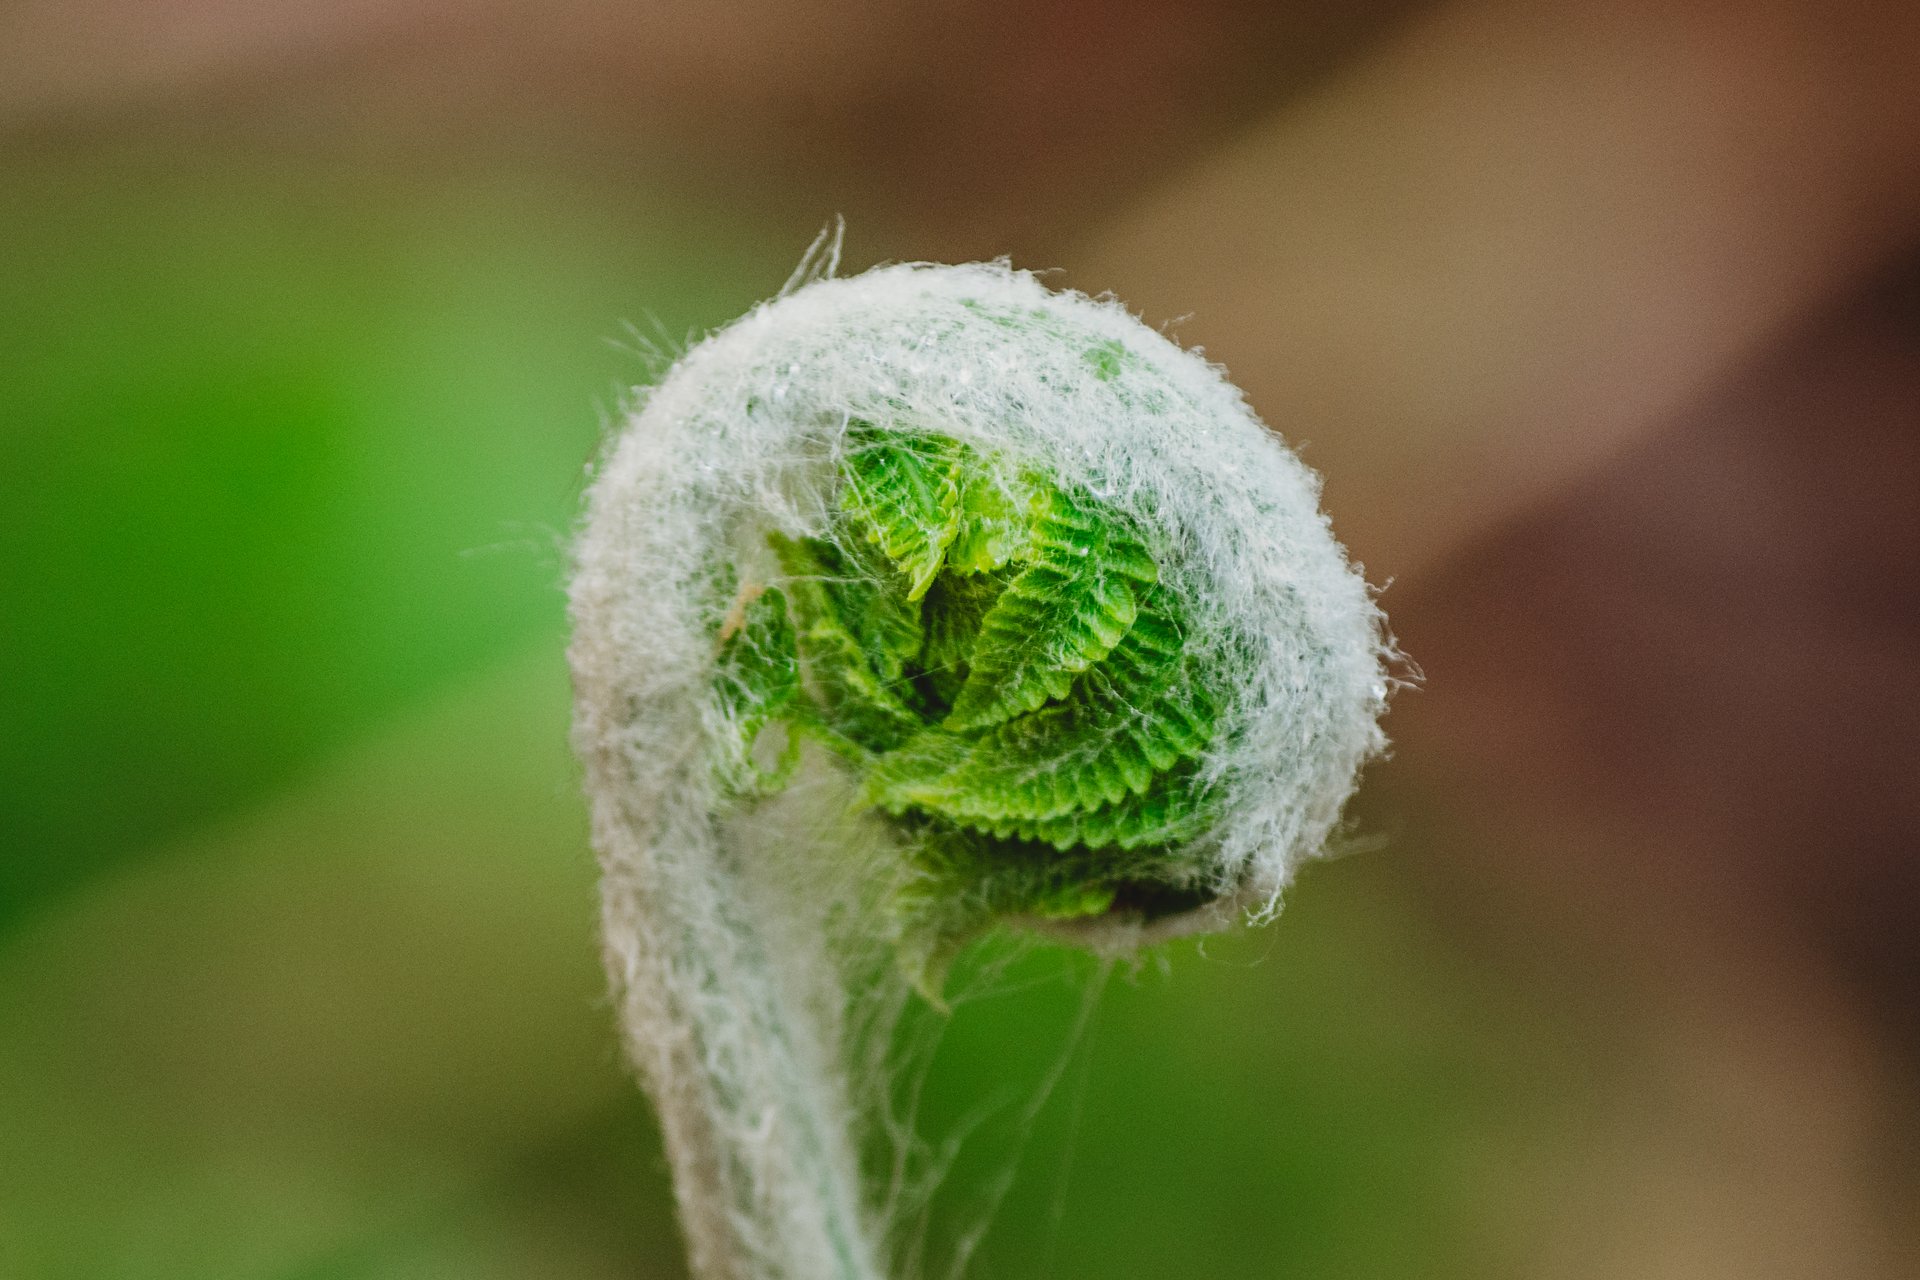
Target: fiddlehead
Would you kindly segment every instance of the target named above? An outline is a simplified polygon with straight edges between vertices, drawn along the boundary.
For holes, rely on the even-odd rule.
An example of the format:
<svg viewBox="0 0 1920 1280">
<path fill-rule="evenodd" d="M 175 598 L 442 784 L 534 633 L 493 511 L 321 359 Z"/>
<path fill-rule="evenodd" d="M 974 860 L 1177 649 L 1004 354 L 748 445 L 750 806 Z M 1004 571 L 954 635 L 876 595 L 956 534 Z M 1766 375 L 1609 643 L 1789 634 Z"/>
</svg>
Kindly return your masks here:
<svg viewBox="0 0 1920 1280">
<path fill-rule="evenodd" d="M 603 865 L 606 944 L 631 1049 L 662 1112 L 697 1274 L 718 1277 L 880 1277 L 887 1229 L 861 1197 L 845 1059 L 847 989 L 889 969 L 936 999 L 946 957 L 1002 919 L 1114 948 L 1272 908 L 1295 866 L 1321 849 L 1363 760 L 1377 749 L 1385 691 L 1379 614 L 1317 514 L 1314 480 L 1261 426 L 1217 372 L 1108 304 L 1050 292 L 1008 268 L 903 266 L 799 287 L 687 353 L 637 413 L 596 479 L 573 588 L 577 729 Z"/>
</svg>

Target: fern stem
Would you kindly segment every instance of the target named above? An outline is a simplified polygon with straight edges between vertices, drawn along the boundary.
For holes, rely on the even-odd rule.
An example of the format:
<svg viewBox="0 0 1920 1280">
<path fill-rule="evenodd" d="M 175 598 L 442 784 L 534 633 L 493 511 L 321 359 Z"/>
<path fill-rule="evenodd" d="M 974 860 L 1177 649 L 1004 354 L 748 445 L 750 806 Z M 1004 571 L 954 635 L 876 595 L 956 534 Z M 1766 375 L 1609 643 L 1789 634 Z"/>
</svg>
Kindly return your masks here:
<svg viewBox="0 0 1920 1280">
<path fill-rule="evenodd" d="M 639 1069 L 660 1115 L 693 1273 L 700 1280 L 882 1280 L 877 1229 L 862 1211 L 855 1140 L 832 1012 L 841 998 L 834 970 L 794 936 L 809 922 L 785 918 L 795 907 L 758 883 L 731 840 L 698 712 L 701 701 L 674 658 L 694 661 L 711 648 L 690 582 L 655 582 L 646 570 L 664 567 L 651 543 L 652 517 L 676 505 L 647 458 L 632 453 L 611 460 L 600 481 L 600 501 L 581 543 L 573 591 L 576 748 L 583 762 L 595 844 L 602 860 L 603 944 L 629 1056 Z M 665 661 L 635 665 L 635 634 L 649 636 L 646 651 Z M 658 504 L 626 502 L 653 489 Z"/>
</svg>

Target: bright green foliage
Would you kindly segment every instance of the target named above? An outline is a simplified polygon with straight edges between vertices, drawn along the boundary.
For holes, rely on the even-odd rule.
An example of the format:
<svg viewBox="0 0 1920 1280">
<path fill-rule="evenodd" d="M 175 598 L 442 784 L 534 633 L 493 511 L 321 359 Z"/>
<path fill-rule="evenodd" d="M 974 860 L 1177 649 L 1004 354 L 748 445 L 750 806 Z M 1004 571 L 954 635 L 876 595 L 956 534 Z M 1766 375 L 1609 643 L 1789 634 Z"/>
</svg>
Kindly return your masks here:
<svg viewBox="0 0 1920 1280">
<path fill-rule="evenodd" d="M 832 746 L 853 757 L 893 749 L 924 723 L 907 665 L 923 649 L 919 604 L 906 599 L 906 586 L 890 568 L 824 540 L 774 538 L 773 543 L 800 621 L 796 644 L 818 689 L 817 727 Z"/>
<path fill-rule="evenodd" d="M 970 452 L 953 442 L 937 436 L 881 432 L 864 423 L 855 423 L 849 434 L 849 450 L 843 468 L 842 504 L 847 513 L 908 581 L 907 601 L 921 600 L 943 566 L 961 575 L 984 572 L 1004 566 L 1024 544 L 1027 522 L 1022 507 L 1025 491 L 995 483 L 994 478 L 969 464 Z"/>
<path fill-rule="evenodd" d="M 1033 504 L 1047 489 L 1033 484 L 1028 478 L 1015 477 L 1004 480 L 971 467 L 962 467 L 959 495 L 958 522 L 954 540 L 947 552 L 946 569 L 957 575 L 972 575 L 997 570 L 1021 554 L 1029 544 Z"/>
<path fill-rule="evenodd" d="M 1105 662 L 1074 684 L 1066 700 L 966 736 L 938 728 L 923 731 L 878 762 L 868 787 L 880 804 L 898 813 L 913 806 L 963 823 L 1054 822 L 1078 813 L 1099 811 L 1144 794 L 1161 773 L 1199 754 L 1211 740 L 1214 716 L 1210 700 L 1191 677 L 1164 594 L 1156 591 L 1151 606 L 1141 612 Z M 1083 841 L 1064 826 L 1060 836 L 1033 834 L 1066 847 Z"/>
<path fill-rule="evenodd" d="M 995 836 L 1048 844 L 1063 850 L 1077 847 L 1134 849 L 1185 842 L 1204 832 L 1209 815 L 1190 771 L 1178 771 L 1158 776 L 1145 793 L 1125 795 L 1120 801 L 1043 819 L 984 820 L 970 824 Z"/>
<path fill-rule="evenodd" d="M 1105 657 L 1135 623 L 1138 589 L 1157 581 L 1158 567 L 1142 545 L 1111 518 L 1055 487 L 1042 500 L 1024 567 L 983 618 L 968 680 L 957 695 L 944 727 L 957 732 L 984 727 L 1067 697 L 1075 677 Z"/>
<path fill-rule="evenodd" d="M 908 581 L 907 601 L 921 600 L 940 569 L 947 548 L 958 532 L 960 499 L 960 460 L 956 446 L 935 437 L 883 434 L 857 425 L 844 469 L 843 505 Z"/>
<path fill-rule="evenodd" d="M 861 770 L 865 796 L 913 835 L 916 869 L 894 896 L 903 960 L 925 985 L 953 946 L 1001 915 L 1070 919 L 1119 909 L 1168 910 L 1200 900 L 1177 850 L 1208 830 L 1214 809 L 1198 768 L 1215 735 L 1220 684 L 1195 667 L 1183 608 L 1135 524 L 1091 495 L 1003 465 L 945 437 L 852 424 L 841 464 L 835 522 L 821 538 L 771 538 L 784 582 L 747 604 L 745 624 L 722 646 L 720 695 L 749 740 L 772 718 L 826 743 Z"/>
</svg>

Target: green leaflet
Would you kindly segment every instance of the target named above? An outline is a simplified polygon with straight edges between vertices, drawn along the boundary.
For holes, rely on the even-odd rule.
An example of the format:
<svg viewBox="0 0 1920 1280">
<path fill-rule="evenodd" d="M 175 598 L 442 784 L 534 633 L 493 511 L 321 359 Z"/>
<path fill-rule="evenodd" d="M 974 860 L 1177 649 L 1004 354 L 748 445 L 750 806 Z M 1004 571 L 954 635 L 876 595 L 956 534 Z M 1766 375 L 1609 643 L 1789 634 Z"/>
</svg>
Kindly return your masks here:
<svg viewBox="0 0 1920 1280">
<path fill-rule="evenodd" d="M 957 733 L 986 726 L 1067 696 L 1075 676 L 1105 658 L 1133 624 L 1138 611 L 1137 588 L 1157 582 L 1158 568 L 1144 547 L 1111 516 L 1055 487 L 1046 492 L 1032 533 L 1027 566 L 1012 580 L 983 620 L 967 678 L 944 725 Z"/>
<path fill-rule="evenodd" d="M 892 900 L 901 961 L 925 985 L 964 939 L 1004 916 L 1068 919 L 1119 911 L 1179 910 L 1205 899 L 1186 848 L 1212 825 L 1215 798 L 1200 781 L 1228 678 L 1195 665 L 1184 607 L 1134 523 L 1088 492 L 1064 487 L 942 436 L 850 423 L 831 518 L 819 538 L 770 537 L 781 581 L 748 604 L 742 626 L 723 643 L 714 681 L 722 705 L 742 727 L 744 760 L 764 724 L 783 719 L 792 741 L 812 735 L 858 769 L 865 798 L 900 824 L 915 861 Z M 777 788 L 792 765 L 747 773 L 747 791 Z M 1087 353 L 1100 369 L 1119 369 L 1125 353 L 1100 346 Z"/>
<path fill-rule="evenodd" d="M 1065 702 L 1013 718 L 974 735 L 957 735 L 939 727 L 922 731 L 876 764 L 867 781 L 873 801 L 898 814 L 913 807 L 964 823 L 1059 819 L 1076 811 L 1091 811 L 1145 793 L 1158 774 L 1201 753 L 1212 737 L 1215 710 L 1188 668 L 1166 594 L 1156 588 L 1106 662 L 1080 679 Z"/>
<path fill-rule="evenodd" d="M 959 457 L 956 445 L 935 437 L 880 433 L 863 423 L 856 423 L 849 431 L 849 450 L 843 465 L 842 507 L 862 525 L 868 540 L 878 545 L 907 580 L 906 600 L 916 601 L 925 594 L 940 569 L 947 548 L 959 531 Z"/>
<path fill-rule="evenodd" d="M 1122 373 L 1133 359 L 1119 340 L 1105 340 L 1088 349 L 1085 354 L 1097 377 L 1103 381 L 1112 381 Z"/>
<path fill-rule="evenodd" d="M 849 428 L 847 453 L 842 465 L 842 506 L 869 543 L 877 545 L 907 581 L 909 602 L 923 597 L 944 565 L 960 575 L 986 572 L 1003 566 L 1023 548 L 1027 536 L 1029 492 L 1018 480 L 1004 480 L 976 464 L 978 455 L 943 437 L 880 432 L 867 423 L 856 422 Z"/>
<path fill-rule="evenodd" d="M 903 584 L 883 566 L 844 552 L 832 543 L 816 539 L 793 540 L 777 536 L 770 538 L 801 622 L 797 637 L 799 650 L 815 683 L 820 704 L 814 722 L 802 727 L 818 729 L 824 741 L 851 756 L 892 749 L 925 722 L 906 663 L 919 654 L 923 644 L 919 604 L 907 601 Z"/>
<path fill-rule="evenodd" d="M 967 575 L 989 572 L 1003 567 L 1026 550 L 1030 537 L 1034 502 L 1048 487 L 1037 486 L 1028 477 L 1003 477 L 986 470 L 963 468 L 958 496 L 956 534 L 946 556 L 947 567 L 956 574 Z"/>
<path fill-rule="evenodd" d="M 1062 850 L 1080 846 L 1128 849 L 1183 842 L 1204 833 L 1211 812 L 1190 768 L 1148 775 L 1137 790 L 1133 778 L 1114 778 L 1099 768 L 1097 754 L 1081 754 L 1049 770 L 1041 781 L 1006 769 L 965 745 L 915 738 L 902 749 L 912 766 L 947 765 L 949 771 L 930 780 L 889 776 L 890 755 L 874 776 L 878 785 L 869 792 L 875 802 L 897 816 L 917 811 L 940 815 L 956 824 L 1002 837 L 1045 843 Z M 1015 779 L 1003 793 L 989 790 L 995 779 Z"/>
<path fill-rule="evenodd" d="M 1061 851 L 1078 847 L 1130 850 L 1180 844 L 1204 834 L 1213 817 L 1209 796 L 1201 789 L 1191 771 L 1181 770 L 1157 776 L 1146 793 L 1124 796 L 1120 801 L 1045 819 L 984 820 L 972 825 L 995 836 L 1049 844 Z"/>
</svg>

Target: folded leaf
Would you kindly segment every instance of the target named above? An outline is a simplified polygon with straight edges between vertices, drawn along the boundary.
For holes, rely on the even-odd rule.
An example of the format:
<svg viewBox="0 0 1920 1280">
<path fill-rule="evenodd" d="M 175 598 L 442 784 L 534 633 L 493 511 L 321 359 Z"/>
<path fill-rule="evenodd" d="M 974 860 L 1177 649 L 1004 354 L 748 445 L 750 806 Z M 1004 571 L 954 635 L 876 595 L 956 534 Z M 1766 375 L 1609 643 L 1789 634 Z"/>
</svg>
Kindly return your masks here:
<svg viewBox="0 0 1920 1280">
<path fill-rule="evenodd" d="M 1067 696 L 1075 677 L 1106 657 L 1133 624 L 1138 611 L 1136 588 L 1157 582 L 1157 566 L 1143 545 L 1110 513 L 1096 511 L 1064 490 L 1050 487 L 1042 496 L 1025 567 L 1007 586 L 982 621 L 966 680 L 943 727 L 960 732 L 997 723 Z"/>
<path fill-rule="evenodd" d="M 923 647 L 919 603 L 907 601 L 896 574 L 821 539 L 789 539 L 775 535 L 769 539 L 780 562 L 802 624 L 798 632 L 799 648 L 822 701 L 818 719 L 830 742 L 871 752 L 891 749 L 926 722 L 914 704 L 918 696 L 905 666 Z"/>
<path fill-rule="evenodd" d="M 932 435 L 878 432 L 867 424 L 856 424 L 849 434 L 849 448 L 841 468 L 843 477 L 842 506 L 853 517 L 868 540 L 879 546 L 907 581 L 906 599 L 918 600 L 925 594 L 941 567 L 948 546 L 961 531 L 960 448 L 952 442 Z"/>
</svg>

